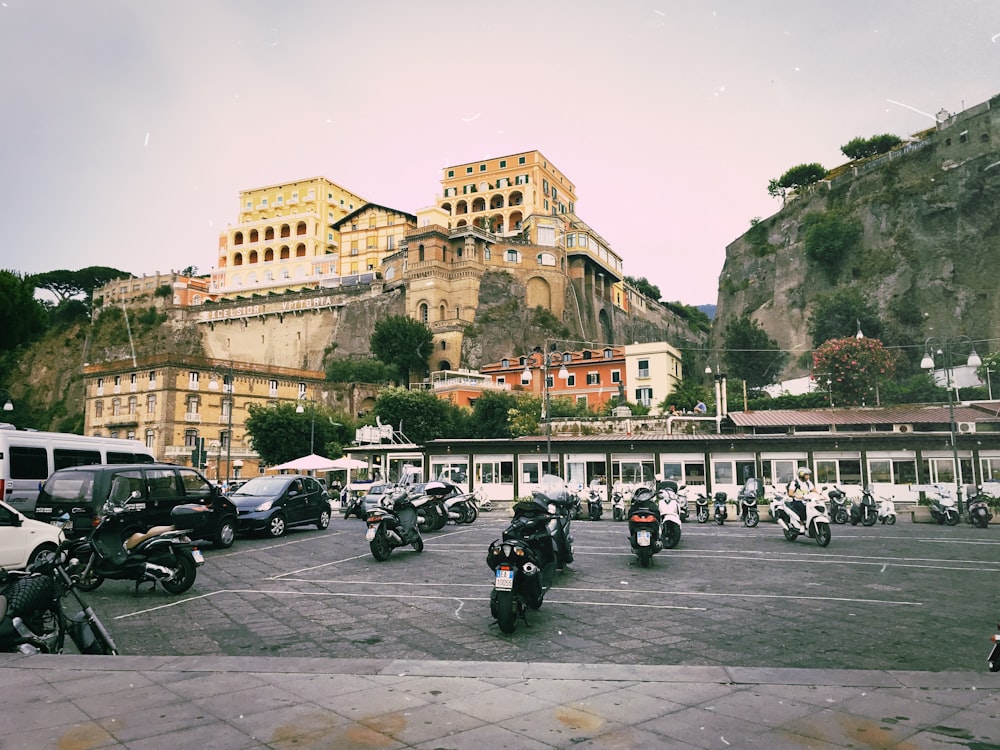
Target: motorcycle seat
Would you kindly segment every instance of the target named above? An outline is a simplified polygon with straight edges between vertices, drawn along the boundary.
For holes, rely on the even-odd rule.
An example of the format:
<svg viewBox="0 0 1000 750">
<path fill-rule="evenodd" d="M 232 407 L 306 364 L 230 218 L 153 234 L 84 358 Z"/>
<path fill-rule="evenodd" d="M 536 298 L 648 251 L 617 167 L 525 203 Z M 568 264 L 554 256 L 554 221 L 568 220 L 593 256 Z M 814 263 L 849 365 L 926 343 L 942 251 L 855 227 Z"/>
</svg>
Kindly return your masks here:
<svg viewBox="0 0 1000 750">
<path fill-rule="evenodd" d="M 132 550 L 146 540 L 165 533 L 176 530 L 174 526 L 165 526 L 154 526 L 144 533 L 134 533 L 126 539 L 123 546 L 127 550 Z"/>
</svg>

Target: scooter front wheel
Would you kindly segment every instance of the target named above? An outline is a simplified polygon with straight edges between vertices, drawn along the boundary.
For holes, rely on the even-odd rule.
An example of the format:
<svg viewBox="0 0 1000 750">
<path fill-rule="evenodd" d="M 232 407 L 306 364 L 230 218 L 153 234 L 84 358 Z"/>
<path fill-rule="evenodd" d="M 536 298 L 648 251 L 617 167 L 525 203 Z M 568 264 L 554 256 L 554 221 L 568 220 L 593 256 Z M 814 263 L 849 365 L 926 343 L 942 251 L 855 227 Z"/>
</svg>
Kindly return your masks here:
<svg viewBox="0 0 1000 750">
<path fill-rule="evenodd" d="M 950 526 L 954 526 L 958 524 L 959 519 L 957 513 L 949 513 L 946 517 L 945 522 Z"/>
<path fill-rule="evenodd" d="M 697 513 L 697 519 L 699 523 L 703 523 L 707 522 L 708 518 L 708 511 L 699 509 Z"/>
<path fill-rule="evenodd" d="M 869 527 L 874 525 L 878 519 L 874 513 L 869 513 L 865 515 L 862 521 L 863 526 Z"/>
<path fill-rule="evenodd" d="M 759 513 L 755 510 L 749 510 L 746 515 L 744 519 L 745 527 L 752 528 L 758 525 L 759 519 Z"/>
<path fill-rule="evenodd" d="M 894 515 L 889 515 L 884 519 L 884 523 L 890 525 L 894 525 L 896 522 L 896 516 Z"/>
<path fill-rule="evenodd" d="M 817 543 L 820 547 L 824 547 L 828 546 L 831 540 L 831 529 L 829 524 L 825 523 L 816 523 L 814 531 L 814 537 Z"/>
</svg>

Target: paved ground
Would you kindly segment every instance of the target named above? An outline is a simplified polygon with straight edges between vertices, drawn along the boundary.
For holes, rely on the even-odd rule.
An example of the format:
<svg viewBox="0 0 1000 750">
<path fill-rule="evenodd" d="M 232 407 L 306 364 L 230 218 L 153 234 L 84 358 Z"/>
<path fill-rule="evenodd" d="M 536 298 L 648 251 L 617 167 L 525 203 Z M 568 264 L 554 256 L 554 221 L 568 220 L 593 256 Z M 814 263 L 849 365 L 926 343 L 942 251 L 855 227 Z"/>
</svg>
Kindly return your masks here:
<svg viewBox="0 0 1000 750">
<path fill-rule="evenodd" d="M 497 514 L 469 527 L 453 527 L 428 536 L 424 554 L 398 550 L 386 563 L 376 563 L 367 552 L 361 522 L 336 520 L 328 531 L 296 531 L 281 540 L 241 540 L 230 551 L 210 551 L 189 594 L 134 593 L 127 582 L 108 582 L 88 597 L 129 656 L 110 657 L 0 655 L 0 750 L 126 748 L 442 748 L 789 748 L 1000 749 L 1000 676 L 985 671 L 988 637 L 1000 611 L 996 583 L 1000 545 L 998 531 L 902 524 L 889 528 L 834 527 L 833 543 L 826 550 L 805 539 L 789 544 L 769 522 L 755 529 L 688 523 L 679 549 L 661 553 L 650 570 L 632 564 L 622 524 L 575 522 L 577 560 L 525 627 L 506 637 L 490 624 L 485 549 L 505 523 Z"/>
</svg>

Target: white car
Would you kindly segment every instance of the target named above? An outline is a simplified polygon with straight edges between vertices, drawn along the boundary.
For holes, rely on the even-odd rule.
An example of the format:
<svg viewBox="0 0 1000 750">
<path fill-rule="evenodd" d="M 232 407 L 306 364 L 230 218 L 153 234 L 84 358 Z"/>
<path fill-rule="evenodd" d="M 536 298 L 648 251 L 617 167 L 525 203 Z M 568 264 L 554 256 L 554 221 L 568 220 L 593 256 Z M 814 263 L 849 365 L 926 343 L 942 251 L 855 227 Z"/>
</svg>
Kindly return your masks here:
<svg viewBox="0 0 1000 750">
<path fill-rule="evenodd" d="M 61 529 L 49 524 L 28 518 L 9 505 L 0 500 L 0 567 L 8 569 L 22 569 L 34 560 L 40 552 L 47 550 L 54 551 L 64 538 Z"/>
</svg>

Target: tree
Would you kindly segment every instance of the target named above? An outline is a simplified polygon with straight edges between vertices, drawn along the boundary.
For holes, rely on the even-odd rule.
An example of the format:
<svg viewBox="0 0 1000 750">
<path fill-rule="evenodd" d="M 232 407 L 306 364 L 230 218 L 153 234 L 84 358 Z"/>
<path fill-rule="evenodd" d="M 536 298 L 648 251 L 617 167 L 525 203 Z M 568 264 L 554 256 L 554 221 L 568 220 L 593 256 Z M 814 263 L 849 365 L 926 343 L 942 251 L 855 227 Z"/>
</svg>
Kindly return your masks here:
<svg viewBox="0 0 1000 750">
<path fill-rule="evenodd" d="M 307 455 L 312 452 L 325 457 L 335 457 L 341 455 L 343 446 L 349 444 L 354 434 L 354 421 L 345 414 L 331 411 L 322 405 L 307 403 L 303 404 L 303 413 L 297 413 L 298 404 L 282 403 L 275 406 L 252 404 L 248 407 L 248 415 L 245 426 L 255 451 L 259 454 L 263 463 L 275 465 Z"/>
<path fill-rule="evenodd" d="M 776 342 L 753 320 L 747 314 L 725 326 L 724 336 L 725 360 L 729 376 L 746 381 L 748 388 L 756 390 L 777 381 L 788 359 L 787 353 L 780 351 Z"/>
<path fill-rule="evenodd" d="M 864 335 L 878 339 L 882 336 L 882 323 L 878 313 L 874 306 L 864 298 L 859 290 L 853 287 L 841 287 L 818 297 L 816 306 L 809 317 L 808 328 L 814 348 L 827 340 L 855 335 L 859 326 Z"/>
<path fill-rule="evenodd" d="M 471 437 L 485 439 L 501 438 L 508 439 L 515 437 L 512 430 L 511 416 L 512 412 L 520 413 L 521 409 L 526 412 L 538 407 L 538 399 L 523 392 L 493 391 L 484 391 L 476 398 L 473 408 L 470 426 Z"/>
<path fill-rule="evenodd" d="M 903 142 L 900 138 L 891 134 L 882 134 L 866 139 L 856 137 L 841 147 L 842 154 L 853 160 L 870 157 L 889 152 Z"/>
<path fill-rule="evenodd" d="M 82 296 L 88 304 L 94 290 L 114 279 L 123 278 L 132 278 L 131 274 L 114 268 L 99 266 L 90 266 L 77 271 L 63 270 L 56 270 L 35 275 L 31 277 L 36 287 L 51 292 L 59 301 Z"/>
<path fill-rule="evenodd" d="M 425 390 L 418 390 L 399 387 L 391 387 L 381 391 L 376 399 L 374 411 L 383 424 L 389 424 L 404 433 L 408 439 L 417 444 L 422 444 L 434 439 L 447 438 L 462 438 L 467 437 L 469 418 L 468 412 L 449 401 L 437 398 L 433 393 Z"/>
<path fill-rule="evenodd" d="M 415 370 L 422 373 L 426 370 L 428 359 L 432 352 L 433 334 L 426 325 L 406 316 L 391 316 L 377 321 L 369 340 L 371 349 L 377 358 L 388 365 L 395 366 L 405 382 L 409 382 L 410 371 Z"/>
<path fill-rule="evenodd" d="M 657 301 L 661 299 L 661 293 L 658 287 L 649 282 L 645 277 L 637 278 L 629 276 L 625 276 L 624 281 L 631 285 L 644 295 L 649 298 Z"/>
<path fill-rule="evenodd" d="M 398 382 L 399 378 L 398 370 L 393 366 L 379 360 L 370 358 L 341 358 L 330 360 L 326 366 L 326 377 L 328 381 L 335 383 L 369 383 L 374 384 L 392 382 Z"/>
<path fill-rule="evenodd" d="M 779 188 L 791 189 L 795 190 L 807 186 L 814 184 L 824 178 L 827 171 L 820 163 L 811 163 L 807 164 L 801 164 L 791 168 L 784 173 L 777 181 L 776 186 Z"/>
<path fill-rule="evenodd" d="M 678 385 L 658 406 L 662 413 L 667 413 L 671 405 L 682 411 L 692 411 L 700 401 L 707 405 L 711 403 L 712 396 L 708 387 L 691 378 L 685 378 Z"/>
<path fill-rule="evenodd" d="M 877 339 L 867 337 L 859 339 L 853 336 L 848 338 L 832 339 L 824 343 L 813 352 L 813 378 L 828 385 L 830 397 L 835 404 L 846 405 L 857 405 L 874 402 L 876 398 L 875 390 L 883 382 L 891 379 L 895 369 L 895 359 L 892 353 Z"/>
<path fill-rule="evenodd" d="M 862 226 L 856 221 L 842 216 L 834 211 L 821 214 L 811 214 L 806 216 L 802 223 L 805 229 L 804 248 L 807 259 L 822 270 L 830 280 L 836 279 L 842 265 L 849 252 L 857 245 L 862 235 Z"/>
<path fill-rule="evenodd" d="M 34 297 L 35 286 L 30 277 L 25 278 L 13 271 L 0 270 L 0 353 L 8 352 L 28 343 L 43 333 L 45 328 L 45 308 Z"/>
</svg>

